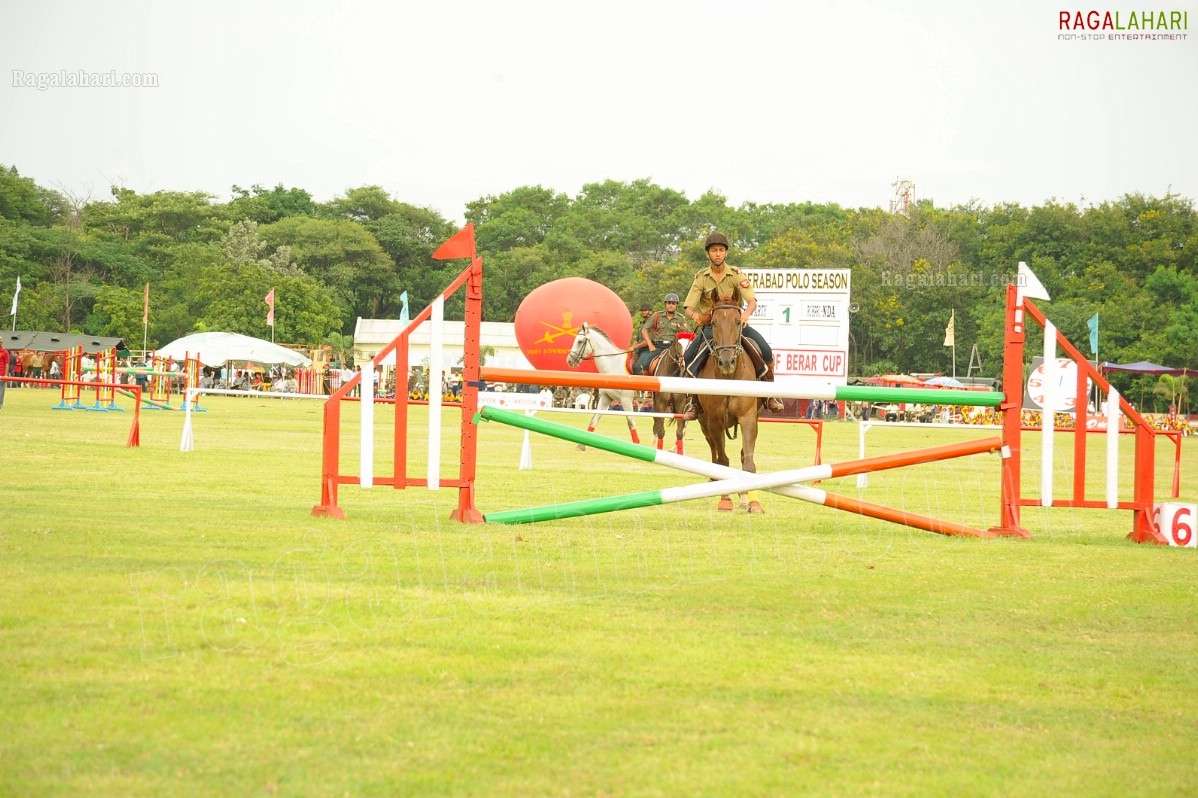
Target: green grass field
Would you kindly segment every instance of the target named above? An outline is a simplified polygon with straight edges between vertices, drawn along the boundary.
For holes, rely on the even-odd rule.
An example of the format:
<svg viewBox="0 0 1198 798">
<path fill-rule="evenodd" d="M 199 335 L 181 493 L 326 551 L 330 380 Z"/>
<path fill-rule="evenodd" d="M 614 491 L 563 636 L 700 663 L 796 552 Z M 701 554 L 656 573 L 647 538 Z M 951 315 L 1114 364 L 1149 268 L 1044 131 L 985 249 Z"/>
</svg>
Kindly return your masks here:
<svg viewBox="0 0 1198 798">
<path fill-rule="evenodd" d="M 0 795 L 421 795 L 552 796 L 799 795 L 1194 795 L 1198 790 L 1196 662 L 1198 658 L 1197 552 L 1129 543 L 1130 513 L 1030 508 L 1023 515 L 1034 540 L 944 538 L 766 494 L 766 516 L 718 515 L 711 500 L 528 526 L 460 526 L 448 520 L 458 492 L 341 487 L 345 522 L 311 517 L 319 496 L 321 402 L 220 398 L 195 417 L 195 451 L 179 452 L 182 413 L 143 412 L 140 449 L 125 448 L 132 413 L 55 412 L 52 392 L 9 389 L 0 424 Z M 695 478 L 550 439 L 533 439 L 533 470 L 518 470 L 523 432 L 491 423 L 482 425 L 477 505 L 485 512 L 686 484 Z M 985 528 L 998 520 L 998 458 L 992 455 L 874 475 L 860 492 L 852 479 L 820 487 Z M 768 425 L 757 455 L 761 471 L 808 465 L 815 436 L 803 427 Z M 876 429 L 869 433 L 869 454 L 963 440 L 977 432 Z M 824 461 L 856 457 L 857 425 L 827 424 Z M 1182 499 L 1198 500 L 1198 441 L 1184 444 Z M 343 472 L 357 472 L 356 405 L 346 409 Z M 1159 442 L 1158 497 L 1167 495 L 1173 452 Z M 443 477 L 455 472 L 457 437 L 442 440 Z M 1067 491 L 1069 439 L 1061 437 L 1058 484 Z M 422 470 L 427 432 L 416 430 L 412 472 Z M 704 455 L 698 427 L 688 432 L 688 454 Z M 387 411 L 379 410 L 378 443 L 388 447 Z M 623 421 L 608 418 L 599 431 L 624 436 Z M 1027 463 L 1024 484 L 1038 486 L 1038 463 Z M 1090 466 L 1100 474 L 1104 455 L 1096 440 Z M 1131 446 L 1124 445 L 1121 465 L 1130 478 Z M 581 427 L 585 417 L 551 417 Z M 392 471 L 379 453 L 376 475 Z"/>
</svg>

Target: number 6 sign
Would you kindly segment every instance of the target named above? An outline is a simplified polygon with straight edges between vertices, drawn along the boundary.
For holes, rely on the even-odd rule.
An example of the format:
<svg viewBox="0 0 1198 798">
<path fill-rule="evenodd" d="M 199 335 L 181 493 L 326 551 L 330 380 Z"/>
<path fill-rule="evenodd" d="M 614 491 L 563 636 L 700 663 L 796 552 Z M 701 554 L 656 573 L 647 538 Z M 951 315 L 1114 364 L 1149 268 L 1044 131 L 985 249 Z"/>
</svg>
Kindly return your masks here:
<svg viewBox="0 0 1198 798">
<path fill-rule="evenodd" d="M 1195 522 L 1198 505 L 1174 503 L 1155 503 L 1154 508 L 1154 520 L 1158 528 L 1166 538 L 1170 546 L 1198 548 L 1198 537 L 1195 533 Z"/>
</svg>

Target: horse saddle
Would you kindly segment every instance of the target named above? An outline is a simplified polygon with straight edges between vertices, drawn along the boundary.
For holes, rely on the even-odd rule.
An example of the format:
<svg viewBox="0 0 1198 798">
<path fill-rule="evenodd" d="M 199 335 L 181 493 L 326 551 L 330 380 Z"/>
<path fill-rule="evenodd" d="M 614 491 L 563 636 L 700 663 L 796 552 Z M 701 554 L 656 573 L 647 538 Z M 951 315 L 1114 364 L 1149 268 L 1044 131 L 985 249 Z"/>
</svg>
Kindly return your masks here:
<svg viewBox="0 0 1198 798">
<path fill-rule="evenodd" d="M 657 353 L 652 356 L 646 368 L 645 374 L 651 375 L 656 374 L 658 366 L 662 359 L 667 353 L 667 349 L 663 348 L 659 345 Z"/>
<path fill-rule="evenodd" d="M 752 361 L 757 379 L 760 380 L 764 378 L 768 371 L 768 364 L 756 341 L 752 338 L 742 334 L 741 342 L 744 349 Z"/>
</svg>

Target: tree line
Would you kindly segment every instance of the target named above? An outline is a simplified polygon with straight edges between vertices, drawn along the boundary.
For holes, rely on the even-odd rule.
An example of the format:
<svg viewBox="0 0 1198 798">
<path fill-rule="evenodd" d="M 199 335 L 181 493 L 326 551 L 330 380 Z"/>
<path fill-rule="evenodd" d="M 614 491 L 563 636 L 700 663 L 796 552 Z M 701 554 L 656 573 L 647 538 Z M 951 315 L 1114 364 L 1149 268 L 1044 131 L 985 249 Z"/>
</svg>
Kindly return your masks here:
<svg viewBox="0 0 1198 798">
<path fill-rule="evenodd" d="M 478 249 L 484 260 L 484 319 L 509 322 L 530 290 L 560 276 L 584 276 L 609 286 L 633 307 L 688 288 L 693 273 L 706 264 L 701 240 L 714 229 L 732 240 L 731 262 L 745 268 L 844 268 L 852 271 L 851 374 L 951 371 L 952 350 L 942 345 L 950 312 L 954 311 L 959 374 L 975 342 L 985 377 L 1000 374 L 1005 287 L 1026 260 L 1051 294 L 1050 319 L 1088 355 L 1088 318 L 1100 314 L 1099 359 L 1121 362 L 1148 360 L 1174 366 L 1198 367 L 1198 216 L 1190 198 L 1133 194 L 1088 207 L 1052 200 L 1036 206 L 970 204 L 943 209 L 924 199 L 902 216 L 873 208 L 847 209 L 834 203 L 732 204 L 714 190 L 693 199 L 647 180 L 585 184 L 576 197 L 535 185 L 468 202 L 464 218 L 475 223 Z M 22 277 L 18 326 L 124 337 L 131 344 L 142 340 L 144 285 L 150 284 L 149 345 L 154 347 L 196 330 L 225 330 L 266 337 L 266 293 L 276 290 L 275 340 L 311 345 L 353 330 L 356 317 L 398 317 L 405 290 L 414 313 L 431 301 L 464 264 L 433 261 L 430 253 L 458 227 L 436 211 L 397 200 L 377 185 L 358 187 L 322 204 L 301 187 L 234 187 L 224 201 L 203 192 L 161 191 L 144 195 L 119 186 L 101 200 L 45 188 L 10 166 L 0 168 L 0 294 Z M 461 299 L 447 304 L 447 313 L 460 312 Z"/>
</svg>

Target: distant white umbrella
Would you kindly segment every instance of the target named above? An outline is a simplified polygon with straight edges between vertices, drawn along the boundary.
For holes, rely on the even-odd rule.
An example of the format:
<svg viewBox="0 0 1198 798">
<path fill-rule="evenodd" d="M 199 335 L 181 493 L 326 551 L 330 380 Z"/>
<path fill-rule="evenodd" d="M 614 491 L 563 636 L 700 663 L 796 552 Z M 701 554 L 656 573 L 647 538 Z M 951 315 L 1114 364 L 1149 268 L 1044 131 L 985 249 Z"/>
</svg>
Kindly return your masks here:
<svg viewBox="0 0 1198 798">
<path fill-rule="evenodd" d="M 938 376 L 926 380 L 924 384 L 929 385 L 951 388 L 961 388 L 965 387 L 963 383 L 951 377 L 945 376 Z"/>
<path fill-rule="evenodd" d="M 202 332 L 182 337 L 157 350 L 158 356 L 181 360 L 189 354 L 199 359 L 206 366 L 220 367 L 230 361 L 252 361 L 265 364 L 282 364 L 299 367 L 312 365 L 311 359 L 295 351 L 264 340 L 240 334 L 224 332 Z"/>
</svg>

